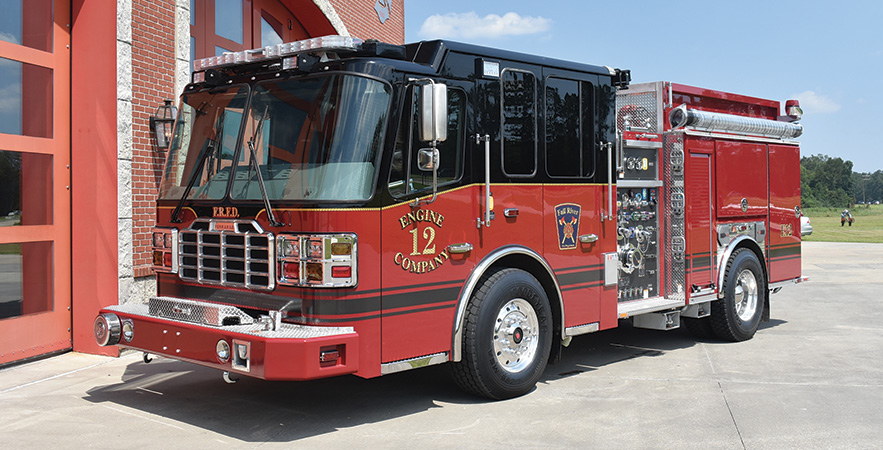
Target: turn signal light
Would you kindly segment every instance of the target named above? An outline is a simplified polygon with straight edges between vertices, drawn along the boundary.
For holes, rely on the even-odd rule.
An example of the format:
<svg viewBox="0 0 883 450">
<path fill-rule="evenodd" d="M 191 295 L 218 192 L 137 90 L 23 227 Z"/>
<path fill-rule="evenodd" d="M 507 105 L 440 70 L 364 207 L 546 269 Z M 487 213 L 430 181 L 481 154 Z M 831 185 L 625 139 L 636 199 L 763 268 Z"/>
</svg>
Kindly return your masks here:
<svg viewBox="0 0 883 450">
<path fill-rule="evenodd" d="M 329 234 L 292 234 L 284 233 L 277 236 L 276 240 L 277 250 L 276 254 L 278 271 L 277 282 L 282 285 L 325 288 L 352 287 L 357 285 L 357 236 L 351 233 Z"/>
<path fill-rule="evenodd" d="M 295 262 L 282 262 L 282 274 L 285 279 L 294 280 L 298 280 L 300 276 L 299 263 Z"/>
<path fill-rule="evenodd" d="M 332 266 L 332 278 L 349 278 L 352 274 L 352 268 L 348 266 Z"/>
<path fill-rule="evenodd" d="M 331 246 L 331 254 L 337 256 L 347 255 L 351 255 L 352 249 L 352 243 L 333 243 Z"/>
<path fill-rule="evenodd" d="M 153 260 L 154 270 L 158 272 L 177 272 L 177 261 L 176 257 L 178 249 L 178 230 L 173 228 L 162 228 L 156 227 L 152 232 Z"/>
</svg>

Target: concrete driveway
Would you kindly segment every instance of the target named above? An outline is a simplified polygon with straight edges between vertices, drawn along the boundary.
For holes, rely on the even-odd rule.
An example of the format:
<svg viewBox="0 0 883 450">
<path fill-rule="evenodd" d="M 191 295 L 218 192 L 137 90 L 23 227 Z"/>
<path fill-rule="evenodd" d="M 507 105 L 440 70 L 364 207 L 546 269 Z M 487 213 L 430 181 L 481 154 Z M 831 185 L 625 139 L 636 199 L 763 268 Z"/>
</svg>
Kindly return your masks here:
<svg viewBox="0 0 883 450">
<path fill-rule="evenodd" d="M 235 385 L 224 384 L 219 372 L 161 358 L 144 365 L 139 354 L 130 353 L 118 359 L 76 354 L 68 354 L 0 371 L 0 430 L 5 448 L 202 448 L 222 446 L 237 448 L 274 447 L 299 448 L 693 448 L 698 449 L 883 448 L 883 245 L 818 243 L 804 243 L 804 272 L 812 281 L 785 289 L 772 297 L 772 318 L 751 341 L 735 344 L 716 341 L 698 342 L 682 329 L 666 332 L 624 328 L 576 338 L 559 364 L 549 368 L 535 391 L 511 401 L 487 402 L 461 393 L 449 380 L 445 364 L 370 380 L 348 377 L 300 383 L 243 379 Z"/>
</svg>

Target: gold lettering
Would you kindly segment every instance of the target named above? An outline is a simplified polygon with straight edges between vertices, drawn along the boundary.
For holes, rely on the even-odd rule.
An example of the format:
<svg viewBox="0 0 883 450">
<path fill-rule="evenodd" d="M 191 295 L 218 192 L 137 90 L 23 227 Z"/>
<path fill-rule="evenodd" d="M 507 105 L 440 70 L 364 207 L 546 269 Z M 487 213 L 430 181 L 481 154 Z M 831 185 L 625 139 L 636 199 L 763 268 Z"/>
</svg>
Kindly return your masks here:
<svg viewBox="0 0 883 450">
<path fill-rule="evenodd" d="M 213 217 L 218 218 L 238 218 L 239 216 L 238 208 L 234 207 L 212 207 L 212 213 Z"/>
<path fill-rule="evenodd" d="M 439 255 L 434 258 L 434 260 L 440 267 L 448 258 L 449 260 L 449 256 L 447 252 L 447 248 L 445 248 Z"/>
<path fill-rule="evenodd" d="M 421 234 L 420 227 L 415 227 L 407 231 L 412 235 L 410 256 L 415 257 L 423 255 L 427 256 L 427 260 L 412 260 L 400 251 L 393 256 L 394 263 L 410 273 L 423 274 L 434 271 L 442 266 L 450 257 L 446 249 L 435 255 L 436 248 L 435 241 L 437 231 L 430 226 L 424 226 Z M 424 221 L 441 228 L 445 217 L 437 211 L 417 209 L 401 216 L 398 220 L 403 231 L 409 227 Z M 425 243 L 418 242 L 420 236 Z"/>
</svg>

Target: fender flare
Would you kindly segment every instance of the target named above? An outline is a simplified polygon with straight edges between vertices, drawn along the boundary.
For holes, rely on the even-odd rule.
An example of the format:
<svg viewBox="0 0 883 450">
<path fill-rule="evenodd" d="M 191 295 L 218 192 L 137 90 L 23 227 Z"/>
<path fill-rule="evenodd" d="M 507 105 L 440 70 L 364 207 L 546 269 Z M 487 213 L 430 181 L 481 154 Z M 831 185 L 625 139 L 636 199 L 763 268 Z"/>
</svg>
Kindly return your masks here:
<svg viewBox="0 0 883 450">
<path fill-rule="evenodd" d="M 726 265 L 735 250 L 743 247 L 748 248 L 754 252 L 757 257 L 764 272 L 764 277 L 767 284 L 764 289 L 768 288 L 769 279 L 765 255 L 759 244 L 752 238 L 748 236 L 739 236 L 728 243 L 728 245 L 719 252 L 721 256 L 718 262 L 718 291 L 717 296 L 720 300 L 725 295 L 724 286 L 724 281 Z"/>
<path fill-rule="evenodd" d="M 530 248 L 518 245 L 509 245 L 495 250 L 486 255 L 475 267 L 463 286 L 459 294 L 453 326 L 451 356 L 451 361 L 458 362 L 462 360 L 462 343 L 466 312 L 468 304 L 480 278 L 497 262 L 507 256 L 518 255 L 526 256 L 534 260 L 545 269 L 554 286 L 561 313 L 560 322 L 561 336 L 564 340 L 564 311 L 563 298 L 558 281 L 550 265 L 540 254 Z M 549 299 L 551 303 L 555 299 Z"/>
</svg>

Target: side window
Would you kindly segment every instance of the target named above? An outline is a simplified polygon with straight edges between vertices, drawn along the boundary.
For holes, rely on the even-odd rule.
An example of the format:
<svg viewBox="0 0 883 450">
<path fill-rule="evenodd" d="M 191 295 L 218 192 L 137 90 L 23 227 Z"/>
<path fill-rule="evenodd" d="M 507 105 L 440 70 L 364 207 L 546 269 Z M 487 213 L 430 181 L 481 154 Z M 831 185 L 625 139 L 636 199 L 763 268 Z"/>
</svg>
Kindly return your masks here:
<svg viewBox="0 0 883 450">
<path fill-rule="evenodd" d="M 418 170 L 416 155 L 420 148 L 430 147 L 427 143 L 420 141 L 417 130 L 417 103 L 416 90 L 412 88 L 409 91 L 409 101 L 405 104 L 406 112 L 402 117 L 397 136 L 388 186 L 391 194 L 397 198 L 410 194 L 428 192 L 432 189 L 432 173 Z M 461 90 L 448 87 L 448 132 L 446 141 L 438 143 L 439 156 L 438 185 L 442 186 L 456 182 L 462 177 L 463 147 L 465 128 L 465 93 Z"/>
<path fill-rule="evenodd" d="M 587 82 L 550 77 L 546 82 L 546 140 L 546 166 L 548 174 L 553 177 L 591 177 L 595 172 L 594 115 L 594 86 Z"/>
<path fill-rule="evenodd" d="M 517 177 L 527 177 L 535 174 L 537 161 L 536 152 L 536 78 L 532 73 L 517 70 L 505 69 L 501 75 L 502 83 L 502 160 L 503 172 L 507 175 Z"/>
</svg>

